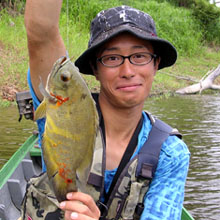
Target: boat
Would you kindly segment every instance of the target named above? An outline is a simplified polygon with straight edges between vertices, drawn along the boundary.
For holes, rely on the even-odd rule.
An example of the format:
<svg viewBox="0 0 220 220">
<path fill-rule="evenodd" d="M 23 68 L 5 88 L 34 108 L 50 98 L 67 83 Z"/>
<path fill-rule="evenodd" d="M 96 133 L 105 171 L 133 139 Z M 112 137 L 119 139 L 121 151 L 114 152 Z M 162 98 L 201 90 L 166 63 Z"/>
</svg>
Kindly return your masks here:
<svg viewBox="0 0 220 220">
<path fill-rule="evenodd" d="M 38 139 L 38 135 L 33 133 L 25 142 L 12 156 L 5 165 L 1 168 L 0 173 L 0 220 L 15 220 L 19 219 L 20 213 L 21 203 L 26 190 L 26 185 L 30 178 L 41 173 L 41 151 L 36 143 Z"/>
<path fill-rule="evenodd" d="M 28 138 L 25 142 L 13 155 L 9 160 L 2 168 L 0 171 L 0 220 L 18 220 L 20 217 L 20 213 L 21 203 L 23 199 L 25 192 L 27 183 L 30 178 L 41 173 L 41 151 L 37 144 L 38 138 L 37 132 Z M 188 211 L 184 207 L 182 210 L 182 215 L 181 220 L 194 220 Z"/>
</svg>

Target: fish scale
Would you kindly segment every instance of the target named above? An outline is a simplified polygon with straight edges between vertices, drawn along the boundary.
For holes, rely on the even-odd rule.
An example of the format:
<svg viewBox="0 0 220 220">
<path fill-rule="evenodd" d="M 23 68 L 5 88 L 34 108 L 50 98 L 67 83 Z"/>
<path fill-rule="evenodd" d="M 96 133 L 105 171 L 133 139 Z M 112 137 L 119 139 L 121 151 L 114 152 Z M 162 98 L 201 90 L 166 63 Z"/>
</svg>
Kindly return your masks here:
<svg viewBox="0 0 220 220">
<path fill-rule="evenodd" d="M 83 191 L 87 182 L 87 180 L 92 161 L 96 135 L 98 127 L 98 116 L 95 103 L 88 88 L 77 67 L 66 57 L 62 57 L 56 61 L 48 78 L 46 88 L 45 90 L 42 85 L 39 87 L 44 97 L 43 101 L 36 111 L 34 117 L 35 120 L 46 117 L 45 130 L 42 143 L 43 156 L 47 169 L 47 174 L 52 185 L 56 196 L 59 202 L 65 200 L 67 192 L 79 191 Z"/>
</svg>

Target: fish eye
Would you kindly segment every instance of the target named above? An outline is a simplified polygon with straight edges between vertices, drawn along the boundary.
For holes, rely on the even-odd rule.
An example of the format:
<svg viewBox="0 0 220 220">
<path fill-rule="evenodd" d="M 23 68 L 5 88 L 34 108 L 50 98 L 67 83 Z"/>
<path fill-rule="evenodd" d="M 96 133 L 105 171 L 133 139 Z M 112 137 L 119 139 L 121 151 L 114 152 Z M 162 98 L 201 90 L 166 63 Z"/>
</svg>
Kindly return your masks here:
<svg viewBox="0 0 220 220">
<path fill-rule="evenodd" d="M 67 82 L 71 79 L 70 78 L 69 76 L 65 74 L 62 74 L 61 73 L 60 78 L 63 82 Z"/>
</svg>

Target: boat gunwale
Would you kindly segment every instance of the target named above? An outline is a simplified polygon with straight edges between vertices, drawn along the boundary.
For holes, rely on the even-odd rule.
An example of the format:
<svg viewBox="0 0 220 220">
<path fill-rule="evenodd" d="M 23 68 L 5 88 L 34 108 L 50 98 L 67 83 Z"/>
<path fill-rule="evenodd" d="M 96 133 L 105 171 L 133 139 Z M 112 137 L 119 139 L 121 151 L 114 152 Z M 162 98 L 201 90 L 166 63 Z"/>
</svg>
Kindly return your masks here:
<svg viewBox="0 0 220 220">
<path fill-rule="evenodd" d="M 1 189 L 14 172 L 17 167 L 25 157 L 34 145 L 38 137 L 38 136 L 34 134 L 30 136 L 19 148 L 11 157 L 7 162 L 8 163 L 4 164 L 0 171 L 0 178 L 1 176 L 0 185 L 0 189 Z"/>
</svg>

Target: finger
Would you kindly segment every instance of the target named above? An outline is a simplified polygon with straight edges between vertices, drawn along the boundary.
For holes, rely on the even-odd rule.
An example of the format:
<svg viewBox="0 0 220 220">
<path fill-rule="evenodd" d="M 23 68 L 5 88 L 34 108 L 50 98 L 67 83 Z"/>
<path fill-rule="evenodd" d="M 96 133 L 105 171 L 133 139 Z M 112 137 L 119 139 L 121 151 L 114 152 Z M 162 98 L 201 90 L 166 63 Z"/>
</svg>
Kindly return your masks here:
<svg viewBox="0 0 220 220">
<path fill-rule="evenodd" d="M 60 207 L 64 212 L 65 210 L 65 219 L 99 219 L 100 215 L 99 209 L 96 213 L 94 213 L 90 210 L 88 206 L 85 205 L 81 202 L 73 200 L 69 200 L 60 203 Z M 85 217 L 86 215 L 86 218 L 83 218 L 83 216 Z M 71 216 L 72 214 L 72 218 Z"/>
<path fill-rule="evenodd" d="M 81 202 L 90 209 L 92 213 L 95 213 L 95 215 L 100 215 L 100 211 L 96 204 L 94 200 L 90 195 L 80 192 L 75 192 L 73 193 L 68 193 L 67 195 L 67 199 L 72 200 L 79 201 Z"/>
<path fill-rule="evenodd" d="M 70 200 L 68 201 L 63 202 L 60 204 L 60 208 L 65 211 L 68 211 L 68 214 L 70 211 L 70 213 L 74 212 L 86 215 L 92 217 L 94 217 L 95 216 L 89 208 L 90 207 L 88 207 L 82 203 L 78 201 Z"/>
<path fill-rule="evenodd" d="M 75 212 L 71 212 L 67 211 L 66 213 L 65 211 L 65 220 L 97 220 L 100 218 L 98 217 L 95 218 L 88 216 Z"/>
</svg>

